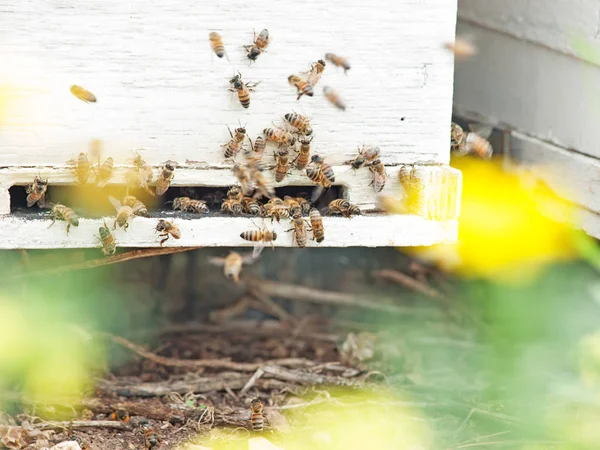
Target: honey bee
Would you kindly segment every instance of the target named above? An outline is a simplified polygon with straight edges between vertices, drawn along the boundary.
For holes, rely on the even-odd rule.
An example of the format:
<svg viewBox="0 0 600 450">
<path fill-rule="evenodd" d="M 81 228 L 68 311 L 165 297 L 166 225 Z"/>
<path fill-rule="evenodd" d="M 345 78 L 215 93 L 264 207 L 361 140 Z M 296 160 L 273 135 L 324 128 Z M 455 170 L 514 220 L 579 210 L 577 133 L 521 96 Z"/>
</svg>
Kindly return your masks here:
<svg viewBox="0 0 600 450">
<path fill-rule="evenodd" d="M 285 204 L 288 208 L 291 216 L 293 217 L 298 214 L 300 214 L 301 215 L 303 211 L 301 206 L 297 199 L 289 196 L 285 196 L 283 200 Z"/>
<path fill-rule="evenodd" d="M 151 167 L 149 166 L 139 153 L 136 152 L 136 155 L 133 160 L 133 165 L 139 172 L 144 174 L 146 183 L 151 183 L 153 179 L 153 175 Z"/>
<path fill-rule="evenodd" d="M 236 199 L 230 198 L 223 201 L 221 207 L 221 211 L 227 213 L 234 214 L 238 215 L 242 213 L 243 209 L 243 207 L 241 201 Z"/>
<path fill-rule="evenodd" d="M 235 135 L 230 132 L 232 131 L 228 128 L 229 133 L 231 137 L 231 141 L 221 146 L 225 147 L 225 151 L 224 155 L 226 159 L 235 158 L 239 152 L 243 149 L 244 145 L 243 145 L 246 135 L 246 131 L 245 127 L 240 127 L 235 130 Z"/>
<path fill-rule="evenodd" d="M 286 231 L 294 231 L 294 238 L 299 248 L 305 248 L 307 241 L 307 233 L 305 220 L 302 216 L 301 211 L 297 211 L 296 214 L 292 215 L 292 228 Z"/>
<path fill-rule="evenodd" d="M 314 88 L 320 79 L 325 68 L 326 64 L 322 59 L 320 59 L 311 65 L 311 69 L 309 70 L 308 75 L 306 81 Z"/>
<path fill-rule="evenodd" d="M 298 130 L 298 132 L 303 134 L 307 136 L 311 135 L 313 131 L 310 125 L 310 119 L 304 116 L 294 112 L 292 113 L 288 113 L 284 115 L 284 120 L 290 125 Z"/>
<path fill-rule="evenodd" d="M 258 432 L 262 432 L 264 428 L 263 405 L 259 398 L 252 400 L 250 405 L 251 415 L 250 420 L 253 431 Z"/>
<path fill-rule="evenodd" d="M 300 204 L 302 211 L 303 214 L 309 214 L 311 207 L 310 202 L 306 199 L 302 197 L 296 197 L 295 200 Z"/>
<path fill-rule="evenodd" d="M 245 151 L 244 154 L 246 162 L 248 168 L 255 169 L 260 171 L 264 170 L 264 164 L 262 160 L 262 153 L 257 153 L 253 151 Z"/>
<path fill-rule="evenodd" d="M 160 241 L 160 246 L 163 246 L 164 242 L 166 242 L 171 235 L 175 239 L 180 239 L 181 233 L 178 227 L 174 225 L 172 221 L 166 221 L 163 219 L 159 219 L 155 229 L 160 233 L 159 236 L 161 238 L 165 238 Z"/>
<path fill-rule="evenodd" d="M 341 67 L 344 69 L 344 73 L 348 73 L 347 72 L 351 67 L 347 59 L 345 58 L 332 53 L 326 53 L 325 55 L 325 59 L 330 62 L 337 67 Z"/>
<path fill-rule="evenodd" d="M 232 92 L 237 92 L 238 98 L 242 106 L 247 109 L 250 105 L 250 92 L 253 92 L 255 87 L 261 82 L 253 83 L 244 83 L 242 80 L 241 74 L 239 73 L 230 79 L 230 84 L 234 87 L 229 89 Z"/>
<path fill-rule="evenodd" d="M 300 146 L 299 153 L 295 161 L 297 169 L 304 170 L 308 164 L 310 156 L 310 145 L 313 138 L 308 138 L 304 136 L 299 138 Z"/>
<path fill-rule="evenodd" d="M 137 153 L 133 160 L 134 169 L 126 171 L 127 189 L 134 188 L 141 188 L 147 191 L 150 195 L 155 196 L 155 193 L 149 189 L 148 184 L 152 182 L 153 176 L 152 168 L 144 161 L 139 153 Z"/>
<path fill-rule="evenodd" d="M 273 155 L 277 163 L 275 170 L 275 178 L 276 182 L 281 182 L 289 172 L 289 151 L 284 148 L 279 149 L 278 153 Z"/>
<path fill-rule="evenodd" d="M 247 57 L 252 61 L 256 61 L 259 55 L 264 52 L 269 43 L 269 33 L 267 29 L 261 30 L 261 32 L 257 38 L 254 31 L 254 36 L 253 45 L 248 45 L 244 46 L 247 52 Z"/>
<path fill-rule="evenodd" d="M 130 195 L 126 195 L 122 201 L 122 205 L 132 208 L 133 214 L 138 216 L 145 217 L 149 217 L 149 213 L 146 206 L 140 201 L 135 197 Z"/>
<path fill-rule="evenodd" d="M 254 197 L 257 198 L 265 197 L 270 198 L 275 196 L 275 190 L 265 177 L 261 171 L 253 169 L 250 174 L 253 181 L 256 187 L 256 192 L 254 193 Z"/>
<path fill-rule="evenodd" d="M 265 150 L 266 146 L 266 142 L 265 140 L 262 136 L 258 136 L 255 140 L 252 146 L 253 150 L 257 155 L 261 155 L 262 156 Z"/>
<path fill-rule="evenodd" d="M 40 208 L 45 207 L 46 201 L 46 194 L 48 183 L 48 179 L 44 180 L 40 177 L 36 176 L 32 184 L 26 188 L 26 193 L 28 194 L 26 199 L 27 201 L 27 206 L 30 207 L 37 203 Z"/>
<path fill-rule="evenodd" d="M 114 165 L 114 161 L 112 157 L 108 157 L 103 164 L 99 166 L 96 176 L 96 184 L 98 188 L 102 188 L 106 185 L 108 181 L 112 176 Z"/>
<path fill-rule="evenodd" d="M 457 154 L 462 156 L 470 154 L 473 154 L 483 159 L 491 159 L 493 152 L 493 148 L 487 139 L 492 131 L 492 127 L 478 126 L 473 124 L 469 125 L 470 128 L 474 128 L 478 131 L 465 132 L 458 124 L 452 122 L 451 127 L 451 149 Z"/>
<path fill-rule="evenodd" d="M 247 169 L 238 164 L 235 164 L 232 169 L 233 173 L 240 183 L 241 187 L 242 195 L 240 197 L 244 195 L 250 195 L 253 189 L 253 182 L 252 173 L 257 172 L 259 173 L 259 171 L 252 171 L 250 174 Z"/>
<path fill-rule="evenodd" d="M 277 238 L 277 233 L 268 229 L 264 224 L 262 228 L 258 227 L 257 226 L 258 230 L 253 230 L 242 232 L 240 235 L 241 238 L 247 241 L 255 242 L 256 244 L 253 249 L 252 256 L 254 259 L 258 258 L 264 247 L 266 243 L 271 243 L 272 248 L 274 249 L 274 245 L 273 243 Z"/>
<path fill-rule="evenodd" d="M 173 210 L 180 210 L 184 212 L 191 212 L 201 214 L 209 213 L 209 209 L 204 200 L 195 200 L 188 197 L 178 197 L 173 200 Z"/>
<path fill-rule="evenodd" d="M 61 220 L 67 222 L 66 230 L 68 236 L 70 229 L 70 227 L 73 226 L 77 227 L 79 224 L 79 219 L 76 213 L 72 209 L 65 206 L 61 204 L 55 204 L 51 206 L 50 219 L 51 217 L 52 221 L 48 228 L 50 228 L 54 224 L 56 220 Z"/>
<path fill-rule="evenodd" d="M 87 103 L 91 103 L 89 102 L 95 103 L 97 100 L 96 96 L 89 91 L 77 85 L 72 85 L 70 89 L 71 93 L 76 97 L 81 100 Z"/>
<path fill-rule="evenodd" d="M 243 197 L 243 194 L 241 189 L 237 186 L 232 186 L 228 191 L 226 196 L 230 199 L 234 199 L 240 202 Z"/>
<path fill-rule="evenodd" d="M 243 264 L 250 264 L 255 260 L 249 255 L 245 255 L 243 256 L 236 252 L 231 251 L 226 258 L 216 257 L 212 258 L 209 260 L 211 264 L 222 266 L 224 274 L 227 278 L 233 279 L 234 283 L 238 283 Z"/>
<path fill-rule="evenodd" d="M 283 200 L 277 197 L 273 197 L 268 203 L 264 205 L 265 212 L 265 216 L 271 218 L 271 223 L 275 218 L 278 223 L 283 219 L 289 218 L 290 212 L 288 207 Z"/>
<path fill-rule="evenodd" d="M 114 222 L 113 226 L 113 230 L 117 228 L 117 224 L 121 227 L 126 231 L 129 225 L 129 221 L 134 215 L 133 208 L 127 205 L 123 205 L 115 198 L 109 195 L 108 199 L 117 211 L 117 216 Z"/>
<path fill-rule="evenodd" d="M 327 209 L 330 214 L 341 214 L 345 217 L 349 218 L 353 215 L 359 215 L 362 213 L 358 207 L 343 199 L 337 199 L 330 202 Z"/>
<path fill-rule="evenodd" d="M 313 155 L 311 158 L 311 164 L 306 169 L 306 174 L 314 183 L 318 185 L 311 198 L 314 203 L 318 199 L 324 190 L 329 188 L 335 180 L 335 175 L 331 166 L 325 162 L 324 158 L 319 155 Z"/>
<path fill-rule="evenodd" d="M 73 170 L 77 177 L 80 184 L 86 184 L 89 178 L 90 172 L 90 163 L 86 154 L 81 152 L 76 160 L 71 159 L 66 163 L 70 164 L 73 168 Z"/>
<path fill-rule="evenodd" d="M 296 141 L 295 137 L 290 133 L 280 128 L 266 128 L 263 132 L 266 137 L 266 139 L 277 143 L 281 145 L 295 146 Z"/>
<path fill-rule="evenodd" d="M 316 208 L 312 208 L 309 213 L 309 217 L 311 225 L 313 237 L 313 240 L 316 240 L 318 244 L 323 241 L 325 237 L 324 233 L 324 229 L 320 212 Z"/>
<path fill-rule="evenodd" d="M 127 423 L 130 421 L 130 416 L 129 412 L 123 409 L 119 409 L 114 411 L 110 414 L 110 419 L 114 421 L 121 421 Z"/>
<path fill-rule="evenodd" d="M 296 87 L 298 95 L 297 96 L 297 100 L 299 100 L 303 94 L 311 97 L 315 94 L 314 93 L 312 85 L 307 81 L 301 77 L 297 75 L 289 75 L 288 80 L 289 84 Z"/>
<path fill-rule="evenodd" d="M 243 197 L 241 201 L 242 202 L 243 210 L 248 214 L 255 216 L 263 216 L 265 213 L 263 205 L 256 199 L 251 197 Z"/>
<path fill-rule="evenodd" d="M 116 250 L 116 241 L 114 236 L 104 221 L 104 226 L 99 228 L 99 239 L 102 245 L 102 251 L 105 256 L 110 256 L 115 254 Z"/>
<path fill-rule="evenodd" d="M 212 49 L 219 59 L 226 55 L 226 51 L 220 34 L 216 32 L 209 32 L 209 41 Z"/>
<path fill-rule="evenodd" d="M 166 163 L 158 178 L 156 182 L 156 195 L 163 195 L 167 190 L 174 176 L 174 172 L 175 168 L 171 163 Z"/>
<path fill-rule="evenodd" d="M 345 164 L 350 164 L 355 171 L 367 164 L 380 157 L 380 148 L 376 146 L 370 146 L 364 145 L 363 147 L 358 149 L 359 154 L 352 160 L 346 161 Z"/>
<path fill-rule="evenodd" d="M 345 110 L 346 106 L 339 95 L 336 91 L 329 87 L 324 87 L 323 89 L 323 93 L 325 97 L 330 103 L 336 107 L 341 110 Z"/>
<path fill-rule="evenodd" d="M 373 175 L 373 179 L 370 184 L 374 186 L 375 192 L 381 192 L 385 186 L 387 176 L 386 174 L 385 167 L 380 159 L 376 159 L 369 164 L 369 168 Z"/>
<path fill-rule="evenodd" d="M 477 48 L 468 38 L 464 37 L 456 37 L 455 42 L 448 42 L 443 45 L 444 48 L 452 52 L 456 60 L 464 60 L 469 58 L 477 54 Z"/>
</svg>

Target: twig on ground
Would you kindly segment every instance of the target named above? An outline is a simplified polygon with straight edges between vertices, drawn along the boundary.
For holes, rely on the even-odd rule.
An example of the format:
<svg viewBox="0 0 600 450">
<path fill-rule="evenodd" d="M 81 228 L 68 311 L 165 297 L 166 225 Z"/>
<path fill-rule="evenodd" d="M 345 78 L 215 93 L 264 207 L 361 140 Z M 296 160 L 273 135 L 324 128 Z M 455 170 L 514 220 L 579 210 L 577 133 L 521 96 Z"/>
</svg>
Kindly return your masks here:
<svg viewBox="0 0 600 450">
<path fill-rule="evenodd" d="M 323 384 L 339 386 L 360 386 L 363 384 L 356 381 L 351 381 L 344 377 L 330 376 L 307 372 L 295 371 L 272 365 L 267 365 L 261 368 L 265 372 L 265 376 L 275 378 L 282 381 L 304 384 L 321 385 Z"/>
<path fill-rule="evenodd" d="M 46 430 L 69 429 L 96 428 L 107 428 L 119 430 L 131 430 L 131 425 L 121 421 L 95 420 L 87 421 L 89 420 L 77 420 L 75 421 L 51 422 L 46 422 L 36 423 L 31 426 L 42 431 Z"/>
<path fill-rule="evenodd" d="M 437 290 L 418 280 L 410 276 L 395 270 L 379 270 L 372 273 L 375 277 L 396 283 L 416 292 L 426 295 L 433 298 L 443 299 L 444 295 Z"/>
<path fill-rule="evenodd" d="M 263 370 L 259 368 L 251 377 L 241 390 L 239 393 L 240 397 L 244 395 L 256 384 L 257 380 L 263 376 L 264 372 Z"/>
</svg>

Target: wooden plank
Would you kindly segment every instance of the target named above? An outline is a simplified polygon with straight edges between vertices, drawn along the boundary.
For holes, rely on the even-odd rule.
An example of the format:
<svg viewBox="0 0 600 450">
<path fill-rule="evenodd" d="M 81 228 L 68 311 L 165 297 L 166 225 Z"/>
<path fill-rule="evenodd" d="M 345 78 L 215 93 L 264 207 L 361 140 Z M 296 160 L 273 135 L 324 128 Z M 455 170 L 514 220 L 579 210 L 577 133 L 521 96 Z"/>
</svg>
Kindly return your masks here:
<svg viewBox="0 0 600 450">
<path fill-rule="evenodd" d="M 444 221 L 430 221 L 414 215 L 393 215 L 389 216 L 369 215 L 348 219 L 337 217 L 323 217 L 326 238 L 320 245 L 309 238 L 308 247 L 338 247 L 361 246 L 369 247 L 390 246 L 425 246 L 443 242 L 452 242 L 457 239 L 458 225 L 456 220 Z M 104 219 L 80 219 L 79 227 L 72 227 L 67 237 L 64 222 L 57 222 L 49 228 L 50 221 L 25 219 L 13 216 L 0 217 L 0 226 L 13 231 L 0 240 L 0 249 L 87 248 L 98 247 L 97 233 Z M 253 243 L 241 239 L 240 234 L 245 231 L 255 229 L 254 223 L 261 225 L 263 221 L 237 217 L 205 217 L 200 219 L 188 220 L 176 218 L 173 222 L 180 228 L 182 236 L 179 240 L 169 239 L 164 246 L 208 246 L 213 247 L 252 246 Z M 154 229 L 157 219 L 134 217 L 127 231 L 118 228 L 114 233 L 120 247 L 158 247 L 160 239 Z M 280 224 L 265 222 L 269 229 L 274 229 L 278 235 L 275 245 L 289 247 L 294 245 L 292 232 L 285 232 L 290 228 L 289 221 L 284 221 Z M 112 224 L 114 217 L 107 217 L 106 222 Z"/>
<path fill-rule="evenodd" d="M 229 138 L 226 127 L 246 123 L 251 138 L 292 110 L 313 117 L 315 151 L 326 154 L 336 165 L 354 154 L 359 143 L 375 143 L 382 147 L 384 163 L 449 163 L 447 127 L 451 117 L 453 59 L 439 45 L 454 37 L 456 6 L 455 0 L 376 0 L 368 4 L 355 0 L 339 3 L 266 1 L 209 2 L 195 6 L 183 1 L 91 0 L 85 4 L 72 0 L 27 2 L 9 0 L 1 6 L 8 23 L 0 31 L 1 80 L 5 99 L 0 114 L 0 165 L 57 165 L 87 148 L 90 138 L 104 139 L 106 153 L 122 163 L 131 156 L 131 148 L 144 148 L 147 162 L 199 160 L 213 164 L 223 160 L 220 145 Z M 347 56 L 353 65 L 348 74 L 328 65 L 314 97 L 296 101 L 294 89 L 288 85 L 287 76 L 308 69 L 310 64 L 329 50 Z M 228 90 L 228 79 L 239 69 L 246 81 L 260 81 L 248 110 L 244 110 Z M 253 29 L 258 31 L 268 27 L 273 40 L 268 49 L 251 67 L 241 46 L 251 42 Z M 208 48 L 207 31 L 216 30 L 222 33 L 231 61 L 216 58 Z M 343 113 L 325 102 L 320 88 L 327 84 L 337 89 L 349 106 Z M 69 93 L 70 84 L 78 84 L 92 91 L 98 98 L 97 104 L 84 104 Z"/>
</svg>

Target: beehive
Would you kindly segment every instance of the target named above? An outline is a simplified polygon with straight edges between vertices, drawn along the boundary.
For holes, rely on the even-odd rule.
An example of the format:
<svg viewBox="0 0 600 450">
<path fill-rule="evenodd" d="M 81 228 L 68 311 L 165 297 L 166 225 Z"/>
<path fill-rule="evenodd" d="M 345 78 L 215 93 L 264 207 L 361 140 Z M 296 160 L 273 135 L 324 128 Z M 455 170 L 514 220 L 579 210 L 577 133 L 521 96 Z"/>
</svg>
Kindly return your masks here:
<svg viewBox="0 0 600 450">
<path fill-rule="evenodd" d="M 11 0 L 2 7 L 6 21 L 0 51 L 0 208 L 2 227 L 14 230 L 0 239 L 0 248 L 98 247 L 97 231 L 104 218 L 81 215 L 80 225 L 66 234 L 64 223 L 50 224 L 43 210 L 23 207 L 25 187 L 38 175 L 49 180 L 49 200 L 67 203 L 82 192 L 66 161 L 86 151 L 92 139 L 103 140 L 103 158 L 114 157 L 117 171 L 104 192 L 89 195 L 109 208 L 107 193 L 124 194 L 124 173 L 136 149 L 156 171 L 167 159 L 177 163 L 169 199 L 180 189 L 195 188 L 203 195 L 236 184 L 230 164 L 224 160 L 222 146 L 229 138 L 228 129 L 244 124 L 253 140 L 272 124 L 281 125 L 283 114 L 295 111 L 311 118 L 314 131 L 312 151 L 324 156 L 336 172 L 336 187 L 328 194 L 342 196 L 360 207 L 364 214 L 356 218 L 325 217 L 326 239 L 320 246 L 396 246 L 425 245 L 456 240 L 461 174 L 445 165 L 449 162 L 449 127 L 452 107 L 453 59 L 441 46 L 454 38 L 456 0 L 375 1 L 367 4 L 354 0 L 339 2 L 230 1 L 195 4 L 179 1 L 97 1 L 23 2 Z M 255 225 L 248 217 L 228 217 L 212 211 L 207 217 L 173 213 L 163 198 L 152 206 L 152 218 L 135 217 L 128 230 L 116 230 L 116 239 L 121 247 L 150 247 L 160 245 L 154 229 L 158 217 L 171 217 L 183 232 L 180 240 L 170 239 L 165 245 L 188 246 L 229 246 L 250 245 L 238 236 Z M 389 179 L 383 193 L 399 195 L 398 169 L 404 164 L 414 164 L 424 200 L 421 210 L 410 214 L 386 215 L 379 211 L 368 168 L 355 171 L 344 162 L 356 157 L 358 144 L 379 145 Z M 346 56 L 353 66 L 347 73 L 329 64 L 312 97 L 297 99 L 295 89 L 288 84 L 288 75 L 305 71 L 328 51 Z M 229 80 L 238 70 L 246 82 L 259 82 L 246 110 L 229 90 Z M 251 65 L 242 46 L 252 43 L 253 32 L 268 28 L 272 40 L 266 52 Z M 312 182 L 296 169 L 281 183 L 275 183 L 278 193 L 312 191 Z M 228 58 L 219 59 L 209 50 L 208 32 L 217 31 L 223 36 Z M 348 106 L 345 111 L 338 110 L 324 100 L 322 86 L 336 88 Z M 72 84 L 80 85 L 97 95 L 97 103 L 83 103 L 69 92 Z M 288 222 L 273 225 L 280 236 L 275 245 L 294 245 Z M 273 165 L 271 145 L 264 154 L 267 165 Z"/>
</svg>

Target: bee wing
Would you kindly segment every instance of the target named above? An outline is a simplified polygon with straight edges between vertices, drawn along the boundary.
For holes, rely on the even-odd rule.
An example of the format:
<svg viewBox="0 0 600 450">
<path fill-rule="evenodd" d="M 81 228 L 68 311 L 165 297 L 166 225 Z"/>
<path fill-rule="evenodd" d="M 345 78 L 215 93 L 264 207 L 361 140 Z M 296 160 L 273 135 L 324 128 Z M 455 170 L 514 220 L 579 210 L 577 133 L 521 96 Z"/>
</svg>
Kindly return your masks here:
<svg viewBox="0 0 600 450">
<path fill-rule="evenodd" d="M 115 208 L 118 211 L 122 206 L 121 202 L 112 196 L 108 196 L 108 198 L 111 203 Z"/>
<path fill-rule="evenodd" d="M 216 266 L 223 266 L 225 263 L 226 258 L 220 257 L 212 257 L 208 259 L 209 263 Z"/>
<path fill-rule="evenodd" d="M 468 128 L 473 132 L 479 136 L 485 139 L 489 138 L 493 130 L 493 126 L 479 123 L 469 123 Z"/>
<path fill-rule="evenodd" d="M 259 241 L 253 248 L 252 257 L 253 260 L 258 259 L 263 250 L 265 246 L 264 242 L 263 241 Z"/>
<path fill-rule="evenodd" d="M 311 196 L 311 201 L 312 203 L 316 202 L 322 194 L 324 190 L 323 186 L 319 185 L 315 187 Z"/>
<path fill-rule="evenodd" d="M 44 208 L 46 205 L 46 193 L 43 193 L 38 201 L 38 205 L 40 208 Z"/>
<path fill-rule="evenodd" d="M 258 257 L 259 255 L 255 257 L 254 254 L 247 253 L 242 255 L 242 263 L 247 265 L 251 264 L 258 259 Z"/>
</svg>

